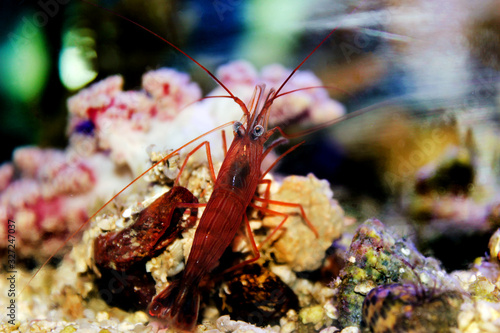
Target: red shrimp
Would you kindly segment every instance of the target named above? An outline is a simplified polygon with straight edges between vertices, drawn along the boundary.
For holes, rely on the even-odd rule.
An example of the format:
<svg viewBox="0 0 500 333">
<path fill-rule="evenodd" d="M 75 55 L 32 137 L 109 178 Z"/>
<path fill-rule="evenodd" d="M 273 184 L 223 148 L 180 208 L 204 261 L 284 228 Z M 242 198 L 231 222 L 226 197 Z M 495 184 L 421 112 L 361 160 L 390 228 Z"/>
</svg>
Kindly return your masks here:
<svg viewBox="0 0 500 333">
<path fill-rule="evenodd" d="M 318 45 L 291 73 L 278 89 L 271 89 L 266 95 L 265 86 L 257 86 L 250 104 L 250 109 L 238 98 L 233 95 L 223 84 L 201 65 L 230 95 L 233 100 L 240 106 L 244 114 L 244 123 L 235 122 L 233 126 L 234 138 L 224 160 L 214 184 L 213 191 L 204 211 L 196 231 L 191 251 L 181 278 L 175 281 L 153 299 L 149 309 L 150 314 L 165 320 L 172 326 L 179 330 L 192 331 L 197 321 L 200 301 L 198 285 L 218 264 L 220 257 L 233 240 L 242 220 L 245 220 L 248 232 L 250 227 L 246 218 L 246 209 L 250 206 L 268 212 L 285 216 L 280 224 L 271 234 L 282 226 L 288 216 L 253 204 L 251 199 L 299 208 L 305 221 L 318 237 L 317 231 L 307 218 L 301 205 L 256 198 L 255 195 L 258 185 L 265 182 L 263 178 L 276 162 L 265 172 L 261 171 L 262 160 L 277 146 L 285 142 L 283 138 L 277 139 L 264 148 L 265 143 L 278 131 L 283 137 L 287 137 L 278 126 L 267 130 L 269 114 L 271 107 L 276 98 L 280 97 L 279 93 L 294 74 L 304 63 L 333 33 L 337 29 L 333 29 Z M 254 240 L 249 232 L 253 249 L 256 256 L 245 263 L 259 259 L 259 253 Z M 209 143 L 204 141 L 197 149 L 206 144 L 210 167 L 213 176 L 214 172 L 209 153 Z M 280 156 L 278 160 L 298 146 L 297 144 Z M 186 204 L 182 207 L 196 207 L 196 204 Z M 330 126 L 330 122 L 321 126 Z"/>
<path fill-rule="evenodd" d="M 266 172 L 261 172 L 261 164 L 264 157 L 276 146 L 285 140 L 279 139 L 273 142 L 264 150 L 264 145 L 273 134 L 281 129 L 276 127 L 268 131 L 266 127 L 270 108 L 277 95 L 273 90 L 262 100 L 264 87 L 257 87 L 255 96 L 257 100 L 250 103 L 256 107 L 248 112 L 247 108 L 242 108 L 245 114 L 245 123 L 235 122 L 234 127 L 234 139 L 224 160 L 214 185 L 214 189 L 204 211 L 196 231 L 191 251 L 184 271 L 181 278 L 173 283 L 153 299 L 148 312 L 152 315 L 164 319 L 176 328 L 189 331 L 193 329 L 197 319 L 200 299 L 198 288 L 200 282 L 211 270 L 216 267 L 220 258 L 233 239 L 245 215 L 248 206 L 257 207 L 251 204 L 257 188 Z M 264 106 L 259 110 L 255 108 L 259 105 Z M 301 205 L 294 205 L 298 207 L 303 211 Z M 255 250 L 255 242 L 251 241 Z"/>
</svg>

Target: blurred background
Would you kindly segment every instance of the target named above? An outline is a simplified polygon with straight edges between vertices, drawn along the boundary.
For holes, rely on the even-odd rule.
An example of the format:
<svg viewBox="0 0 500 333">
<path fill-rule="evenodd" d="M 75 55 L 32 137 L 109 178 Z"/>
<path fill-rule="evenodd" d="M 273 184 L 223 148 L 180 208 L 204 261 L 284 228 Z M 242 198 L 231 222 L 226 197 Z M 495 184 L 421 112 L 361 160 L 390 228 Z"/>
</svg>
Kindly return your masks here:
<svg viewBox="0 0 500 333">
<path fill-rule="evenodd" d="M 147 2 L 107 0 L 98 3 L 151 29 L 185 50 L 210 69 L 234 59 L 246 59 L 258 67 L 275 62 L 294 68 L 333 27 L 340 28 L 303 67 L 311 69 L 329 85 L 348 91 L 350 96 L 332 89 L 332 94 L 353 109 L 394 96 L 421 101 L 419 108 L 461 107 L 471 104 L 492 105 L 496 103 L 499 60 L 499 23 L 498 2 L 485 0 L 472 4 L 462 0 L 430 1 L 334 1 L 316 0 L 312 2 L 294 1 L 263 1 L 219 0 L 208 3 L 201 1 L 175 1 L 155 0 Z M 29 144 L 65 147 L 65 104 L 66 98 L 88 84 L 117 73 L 125 77 L 126 88 L 139 87 L 141 75 L 148 69 L 171 66 L 190 72 L 207 91 L 215 84 L 190 61 L 155 37 L 111 13 L 80 1 L 3 1 L 1 5 L 0 63 L 1 125 L 4 138 L 3 161 L 11 159 L 10 152 L 16 145 Z"/>
<path fill-rule="evenodd" d="M 398 219 L 400 215 L 392 213 L 400 208 L 425 225 L 438 215 L 429 203 L 429 196 L 437 187 L 437 192 L 468 197 L 474 188 L 489 184 L 488 209 L 495 202 L 498 159 L 498 132 L 500 49 L 500 2 L 496 0 L 473 2 L 462 0 L 353 1 L 347 0 L 276 1 L 204 0 L 177 1 L 95 0 L 98 4 L 145 26 L 180 47 L 212 71 L 220 65 L 235 59 L 246 59 L 258 68 L 276 62 L 293 69 L 336 26 L 338 31 L 302 66 L 319 76 L 335 98 L 342 102 L 350 112 L 372 105 L 380 105 L 367 114 L 320 132 L 279 167 L 282 172 L 303 174 L 312 172 L 334 184 L 335 193 L 349 214 L 359 220 L 375 216 Z M 105 10 L 77 0 L 46 1 L 2 1 L 0 5 L 0 124 L 3 142 L 1 161 L 10 161 L 14 147 L 25 145 L 62 148 L 66 146 L 67 98 L 85 86 L 114 74 L 124 75 L 126 89 L 140 89 L 142 73 L 167 65 L 190 73 L 207 93 L 216 84 L 195 64 L 149 33 Z M 456 147 L 456 153 L 449 153 L 449 145 Z"/>
</svg>

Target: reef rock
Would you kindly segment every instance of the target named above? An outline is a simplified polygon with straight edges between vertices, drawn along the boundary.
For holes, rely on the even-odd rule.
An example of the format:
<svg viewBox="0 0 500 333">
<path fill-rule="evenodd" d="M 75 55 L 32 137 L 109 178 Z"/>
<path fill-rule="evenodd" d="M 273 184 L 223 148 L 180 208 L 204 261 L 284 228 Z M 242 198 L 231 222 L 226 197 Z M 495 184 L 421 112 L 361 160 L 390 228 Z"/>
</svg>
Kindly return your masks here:
<svg viewBox="0 0 500 333">
<path fill-rule="evenodd" d="M 317 179 L 310 173 L 307 177 L 293 176 L 285 178 L 277 193 L 271 195 L 271 200 L 301 204 L 307 217 L 318 233 L 318 238 L 302 217 L 298 208 L 274 204 L 269 205 L 269 209 L 280 212 L 296 212 L 292 215 L 289 215 L 283 227 L 276 233 L 277 241 L 273 243 L 271 251 L 275 255 L 277 263 L 287 263 L 295 272 L 316 270 L 321 266 L 327 250 L 335 239 L 339 238 L 342 233 L 344 225 L 344 212 L 336 200 L 332 199 L 333 193 L 330 189 L 327 181 Z M 283 220 L 283 216 L 268 215 L 263 219 L 263 226 L 270 228 L 276 227 Z"/>
<path fill-rule="evenodd" d="M 458 282 L 448 276 L 440 266 L 439 262 L 433 258 L 426 257 L 418 252 L 411 241 L 399 237 L 387 230 L 381 222 L 375 219 L 366 221 L 357 229 L 348 252 L 346 265 L 341 271 L 339 276 L 333 284 L 338 289 L 335 299 L 339 313 L 339 321 L 342 326 L 358 326 L 362 318 L 362 304 L 367 294 L 374 288 L 378 286 L 404 282 L 411 283 L 420 288 L 432 289 L 437 287 L 451 290 L 459 288 Z"/>
</svg>

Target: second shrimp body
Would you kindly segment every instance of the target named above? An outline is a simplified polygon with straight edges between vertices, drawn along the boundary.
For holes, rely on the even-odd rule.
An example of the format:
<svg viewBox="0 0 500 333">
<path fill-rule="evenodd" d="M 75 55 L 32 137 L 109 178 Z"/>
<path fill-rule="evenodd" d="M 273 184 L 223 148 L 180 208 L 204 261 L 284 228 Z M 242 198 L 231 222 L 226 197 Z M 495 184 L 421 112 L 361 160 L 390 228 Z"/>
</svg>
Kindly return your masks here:
<svg viewBox="0 0 500 333">
<path fill-rule="evenodd" d="M 198 288 L 198 284 L 210 271 L 216 267 L 220 258 L 233 239 L 240 226 L 247 208 L 250 204 L 263 175 L 261 171 L 261 162 L 270 150 L 279 144 L 278 140 L 271 144 L 265 149 L 264 144 L 279 128 L 266 130 L 268 112 L 274 98 L 272 90 L 269 96 L 263 103 L 251 103 L 255 105 L 263 104 L 262 109 L 248 111 L 242 107 L 246 117 L 245 125 L 237 121 L 233 128 L 235 136 L 221 167 L 210 198 L 202 216 L 196 231 L 191 251 L 184 271 L 181 278 L 175 281 L 166 289 L 154 298 L 150 307 L 150 314 L 165 320 L 175 328 L 185 330 L 192 330 L 197 321 L 200 299 Z M 261 99 L 263 88 L 257 86 L 257 99 Z"/>
</svg>

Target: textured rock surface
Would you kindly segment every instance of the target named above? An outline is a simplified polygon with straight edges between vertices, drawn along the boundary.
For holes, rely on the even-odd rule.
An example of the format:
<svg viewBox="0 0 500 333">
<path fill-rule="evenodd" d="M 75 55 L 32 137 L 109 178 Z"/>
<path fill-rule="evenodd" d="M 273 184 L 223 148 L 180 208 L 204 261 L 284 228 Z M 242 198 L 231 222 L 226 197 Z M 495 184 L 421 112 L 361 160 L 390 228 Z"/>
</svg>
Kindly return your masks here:
<svg viewBox="0 0 500 333">
<path fill-rule="evenodd" d="M 339 321 L 343 327 L 355 325 L 359 325 L 361 321 L 361 309 L 365 297 L 371 289 L 381 285 L 410 281 L 417 285 L 421 283 L 430 288 L 437 286 L 454 286 L 454 280 L 447 278 L 446 273 L 439 267 L 439 262 L 432 258 L 427 258 L 418 252 L 410 241 L 398 237 L 386 229 L 379 220 L 368 220 L 357 229 L 348 252 L 346 265 L 333 285 L 339 289 L 335 299 L 339 313 Z"/>
<path fill-rule="evenodd" d="M 296 176 L 286 178 L 277 192 L 271 195 L 271 199 L 291 203 L 298 203 L 302 205 L 307 217 L 318 232 L 318 239 L 301 216 L 299 209 L 280 205 L 270 205 L 269 208 L 278 212 L 295 213 L 289 216 L 282 229 L 278 231 L 276 235 L 279 239 L 273 243 L 271 251 L 276 257 L 278 263 L 286 263 L 295 271 L 311 271 L 319 268 L 325 256 L 325 251 L 331 246 L 332 242 L 342 234 L 344 223 L 344 211 L 333 198 L 333 193 L 330 189 L 328 182 L 319 180 L 311 174 L 306 177 Z M 274 228 L 282 221 L 284 217 L 268 215 L 263 221 L 263 225 L 268 228 Z"/>
</svg>

